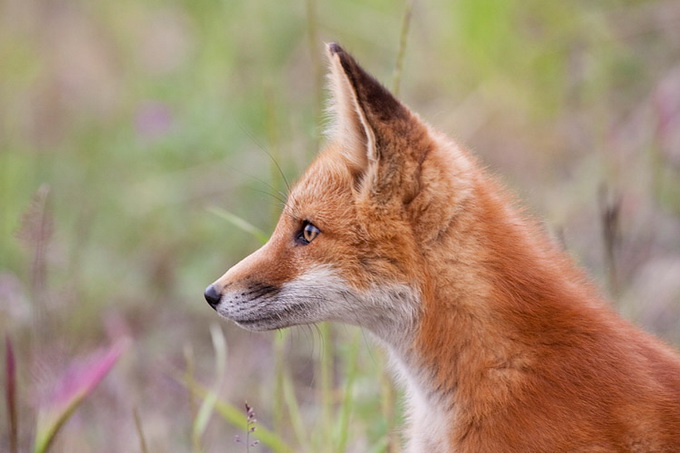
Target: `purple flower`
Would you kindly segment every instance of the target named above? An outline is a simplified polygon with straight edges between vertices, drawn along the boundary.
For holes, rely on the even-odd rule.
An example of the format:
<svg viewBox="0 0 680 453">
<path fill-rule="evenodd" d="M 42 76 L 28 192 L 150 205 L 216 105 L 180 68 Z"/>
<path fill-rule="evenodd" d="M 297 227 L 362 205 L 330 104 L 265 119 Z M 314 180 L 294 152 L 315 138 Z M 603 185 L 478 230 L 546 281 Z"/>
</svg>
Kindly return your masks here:
<svg viewBox="0 0 680 453">
<path fill-rule="evenodd" d="M 140 106 L 135 117 L 135 127 L 139 136 L 147 140 L 155 140 L 167 134 L 173 126 L 173 117 L 169 108 L 166 104 L 156 101 L 147 101 Z"/>
</svg>

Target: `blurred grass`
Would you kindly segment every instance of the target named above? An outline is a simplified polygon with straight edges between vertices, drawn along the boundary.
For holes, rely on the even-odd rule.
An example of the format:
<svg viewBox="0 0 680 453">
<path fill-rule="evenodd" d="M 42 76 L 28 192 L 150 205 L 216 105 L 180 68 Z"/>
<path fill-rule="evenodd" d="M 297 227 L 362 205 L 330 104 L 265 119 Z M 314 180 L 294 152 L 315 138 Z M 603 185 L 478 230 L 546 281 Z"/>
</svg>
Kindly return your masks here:
<svg viewBox="0 0 680 453">
<path fill-rule="evenodd" d="M 323 69 L 323 41 L 339 41 L 389 87 L 398 61 L 406 1 L 167 1 L 1 0 L 0 11 L 0 327 L 14 338 L 23 402 L 19 412 L 22 450 L 29 449 L 31 410 L 29 399 L 66 359 L 122 332 L 134 337 L 134 347 L 64 429 L 55 451 L 138 451 L 140 443 L 132 409 L 138 412 L 148 451 L 189 451 L 192 447 L 192 395 L 172 378 L 185 365 L 183 350 L 192 345 L 196 383 L 210 387 L 214 360 L 209 327 L 215 316 L 202 300 L 203 287 L 260 244 L 256 237 L 211 212 L 226 212 L 267 233 L 272 230 L 286 180 L 293 181 L 316 151 L 320 130 L 318 82 Z M 592 273 L 626 316 L 677 344 L 680 335 L 680 4 L 670 1 L 551 2 L 508 0 L 414 1 L 400 84 L 401 97 L 427 120 L 469 146 L 546 220 L 546 225 Z M 248 399 L 263 426 L 274 427 L 287 444 L 318 448 L 333 435 L 347 443 L 347 452 L 394 444 L 385 436 L 392 425 L 381 413 L 383 359 L 368 342 L 351 343 L 356 331 L 339 326 L 321 340 L 315 328 L 298 328 L 284 334 L 248 334 L 224 323 L 230 355 L 219 397 L 239 407 Z M 31 288 L 37 236 L 27 217 L 33 199 L 47 186 L 52 233 L 44 245 L 45 292 Z M 598 194 L 602 186 L 620 199 L 619 236 L 611 261 L 607 256 Z M 202 433 L 204 451 L 239 450 L 232 440 L 239 429 L 212 417 Z M 618 288 L 606 287 L 613 264 Z M 0 450 L 7 444 L 8 433 L 1 431 Z M 44 332 L 36 344 L 29 341 L 35 331 Z M 6 411 L 0 412 L 0 427 L 6 426 Z M 47 312 L 37 319 L 38 306 Z"/>
</svg>

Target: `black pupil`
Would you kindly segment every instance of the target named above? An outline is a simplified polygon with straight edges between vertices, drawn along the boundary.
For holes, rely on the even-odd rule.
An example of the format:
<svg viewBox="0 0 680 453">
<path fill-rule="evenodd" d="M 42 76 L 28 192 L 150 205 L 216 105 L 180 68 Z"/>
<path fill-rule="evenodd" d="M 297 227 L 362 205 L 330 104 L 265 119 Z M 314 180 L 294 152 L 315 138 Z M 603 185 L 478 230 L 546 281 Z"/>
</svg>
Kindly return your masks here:
<svg viewBox="0 0 680 453">
<path fill-rule="evenodd" d="M 308 242 L 310 242 L 315 238 L 317 230 L 315 226 L 311 224 L 307 224 L 304 228 L 303 233 L 304 239 Z"/>
</svg>

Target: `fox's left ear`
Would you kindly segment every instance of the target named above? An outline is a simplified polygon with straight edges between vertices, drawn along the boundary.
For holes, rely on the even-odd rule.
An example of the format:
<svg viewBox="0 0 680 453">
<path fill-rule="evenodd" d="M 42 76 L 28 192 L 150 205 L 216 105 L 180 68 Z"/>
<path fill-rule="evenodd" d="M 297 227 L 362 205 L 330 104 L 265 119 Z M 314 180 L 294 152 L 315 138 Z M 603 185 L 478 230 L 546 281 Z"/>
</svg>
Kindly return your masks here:
<svg viewBox="0 0 680 453">
<path fill-rule="evenodd" d="M 335 124 L 331 133 L 332 139 L 340 143 L 355 175 L 363 186 L 371 185 L 370 191 L 377 195 L 381 193 L 392 198 L 400 193 L 407 201 L 416 195 L 418 173 L 431 145 L 427 128 L 414 114 L 374 78 L 361 68 L 355 60 L 337 44 L 332 43 L 327 46 L 331 69 L 330 76 Z"/>
</svg>

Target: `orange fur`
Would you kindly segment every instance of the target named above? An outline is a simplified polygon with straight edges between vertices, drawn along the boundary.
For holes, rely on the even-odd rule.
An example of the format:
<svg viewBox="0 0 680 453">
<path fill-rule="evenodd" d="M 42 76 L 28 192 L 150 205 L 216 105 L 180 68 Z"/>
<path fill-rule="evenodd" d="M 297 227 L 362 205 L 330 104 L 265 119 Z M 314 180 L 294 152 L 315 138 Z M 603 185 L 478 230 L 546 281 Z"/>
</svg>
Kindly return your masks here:
<svg viewBox="0 0 680 453">
<path fill-rule="evenodd" d="M 569 257 L 556 247 L 539 227 L 514 207 L 515 202 L 466 152 L 429 127 L 370 76 L 340 47 L 331 43 L 329 50 L 336 119 L 330 142 L 294 188 L 269 244 L 238 264 L 207 289 L 206 297 L 219 313 L 250 329 L 265 330 L 330 319 L 360 325 L 372 331 L 392 353 L 397 372 L 408 389 L 409 452 L 680 452 L 680 357 L 670 348 L 617 316 Z M 301 232 L 311 224 L 321 232 L 310 241 L 302 240 Z"/>
</svg>

